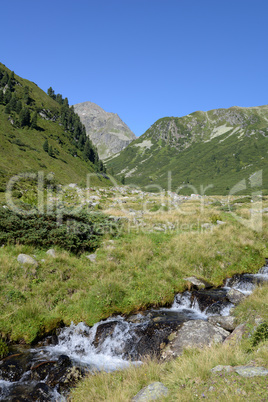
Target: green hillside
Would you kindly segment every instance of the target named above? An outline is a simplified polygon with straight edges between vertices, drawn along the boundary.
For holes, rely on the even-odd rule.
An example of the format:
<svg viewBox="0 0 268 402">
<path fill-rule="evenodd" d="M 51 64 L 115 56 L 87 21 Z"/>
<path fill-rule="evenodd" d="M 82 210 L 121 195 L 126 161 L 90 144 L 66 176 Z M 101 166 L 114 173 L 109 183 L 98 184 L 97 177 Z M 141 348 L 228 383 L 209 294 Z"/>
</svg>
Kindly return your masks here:
<svg viewBox="0 0 268 402">
<path fill-rule="evenodd" d="M 206 189 L 205 194 L 228 194 L 237 183 L 245 179 L 245 184 L 241 183 L 242 193 L 251 193 L 250 182 L 250 177 L 256 172 L 261 170 L 262 182 L 260 189 L 268 193 L 268 106 L 254 108 L 240 108 L 220 109 L 207 112 L 196 112 L 182 118 L 170 117 L 162 118 L 152 125 L 142 136 L 132 143 L 118 155 L 106 161 L 108 168 L 112 170 L 117 178 L 124 178 L 126 184 L 134 184 L 144 187 L 150 185 L 157 185 L 165 189 L 176 190 L 181 187 L 180 193 L 202 193 L 202 188 L 211 187 Z M 171 185 L 168 184 L 168 177 L 171 177 Z M 257 183 L 253 183 L 255 191 Z"/>
<path fill-rule="evenodd" d="M 98 158 L 96 150 L 86 136 L 85 131 L 78 117 L 69 106 L 67 97 L 63 100 L 61 95 L 54 95 L 53 90 L 50 97 L 34 83 L 17 76 L 2 64 L 0 65 L 0 187 L 3 192 L 7 182 L 13 175 L 28 172 L 35 172 L 42 171 L 45 175 L 52 172 L 55 182 L 66 184 L 74 182 L 82 185 L 86 183 L 86 174 L 95 172 L 99 173 L 91 181 L 92 185 L 106 185 L 108 181 L 104 173 L 102 163 Z"/>
</svg>

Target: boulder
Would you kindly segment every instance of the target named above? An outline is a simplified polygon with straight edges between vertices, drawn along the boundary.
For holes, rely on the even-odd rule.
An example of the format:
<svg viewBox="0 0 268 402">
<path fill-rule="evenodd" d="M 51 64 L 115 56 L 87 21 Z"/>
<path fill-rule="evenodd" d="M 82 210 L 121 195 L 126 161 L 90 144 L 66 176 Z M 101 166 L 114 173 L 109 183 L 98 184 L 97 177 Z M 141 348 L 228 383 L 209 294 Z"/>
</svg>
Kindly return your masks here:
<svg viewBox="0 0 268 402">
<path fill-rule="evenodd" d="M 266 376 L 268 376 L 268 369 L 263 367 L 245 366 L 237 366 L 239 367 L 235 367 L 235 372 L 241 376 L 244 377 Z"/>
<path fill-rule="evenodd" d="M 146 387 L 145 387 L 133 398 L 132 399 L 133 402 L 143 402 L 141 401 L 147 402 L 155 400 L 159 400 L 168 395 L 168 388 L 164 386 L 161 382 L 156 382 L 152 383 Z"/>
<path fill-rule="evenodd" d="M 38 266 L 38 262 L 32 257 L 26 254 L 19 254 L 17 258 L 17 261 L 23 264 L 33 265 L 37 267 Z"/>
<path fill-rule="evenodd" d="M 232 333 L 224 340 L 224 344 L 233 345 L 238 344 L 242 339 L 242 337 L 246 331 L 246 324 L 244 323 L 239 325 L 238 325 Z"/>
<path fill-rule="evenodd" d="M 91 262 L 95 262 L 96 261 L 96 257 L 97 257 L 96 253 L 92 253 L 94 254 L 87 255 L 86 258 L 88 258 Z"/>
<path fill-rule="evenodd" d="M 212 325 L 219 326 L 228 331 L 233 331 L 235 328 L 235 317 L 231 316 L 212 316 L 208 318 L 208 323 L 209 321 Z"/>
<path fill-rule="evenodd" d="M 203 289 L 210 288 L 213 286 L 211 284 L 203 280 L 197 279 L 197 278 L 193 276 L 191 277 L 184 278 L 182 279 L 189 282 L 193 285 L 199 289 Z"/>
<path fill-rule="evenodd" d="M 169 338 L 170 342 L 163 350 L 161 354 L 162 359 L 166 359 L 178 356 L 182 354 L 185 348 L 202 348 L 206 346 L 210 346 L 214 343 L 222 343 L 229 334 L 229 332 L 220 327 L 217 327 L 208 322 L 201 320 L 194 320 L 183 323 L 177 332 L 172 334 Z"/>
<path fill-rule="evenodd" d="M 54 249 L 50 249 L 48 250 L 47 250 L 46 254 L 54 258 L 56 257 L 56 253 Z"/>
<path fill-rule="evenodd" d="M 246 298 L 246 296 L 241 292 L 235 289 L 230 289 L 227 293 L 226 297 L 227 297 L 230 302 L 236 305 L 240 303 L 240 302 Z"/>
<path fill-rule="evenodd" d="M 228 365 L 228 366 L 219 365 L 211 369 L 211 372 L 214 373 L 225 371 L 226 372 L 230 372 L 234 371 L 234 367 Z"/>
</svg>

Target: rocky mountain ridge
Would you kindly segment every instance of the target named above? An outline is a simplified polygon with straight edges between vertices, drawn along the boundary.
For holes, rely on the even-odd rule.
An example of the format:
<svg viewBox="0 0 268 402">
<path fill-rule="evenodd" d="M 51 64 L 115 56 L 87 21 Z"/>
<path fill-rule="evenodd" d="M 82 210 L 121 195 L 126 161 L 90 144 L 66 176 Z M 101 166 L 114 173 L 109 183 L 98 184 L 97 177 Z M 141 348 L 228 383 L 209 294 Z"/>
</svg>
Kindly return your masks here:
<svg viewBox="0 0 268 402">
<path fill-rule="evenodd" d="M 158 120 L 140 137 L 119 154 L 111 157 L 106 162 L 108 167 L 119 177 L 125 176 L 127 184 L 133 184 L 144 186 L 155 184 L 167 188 L 168 171 L 172 174 L 174 188 L 192 186 L 191 192 L 201 186 L 205 187 L 209 185 L 213 193 L 226 194 L 238 182 L 244 179 L 249 180 L 250 175 L 261 169 L 264 180 L 264 187 L 268 189 L 267 177 L 268 173 L 267 153 L 268 145 L 268 105 L 264 106 L 247 108 L 235 107 L 227 109 L 217 109 L 206 112 L 197 111 L 182 117 L 165 117 Z"/>
<path fill-rule="evenodd" d="M 82 122 L 85 125 L 87 134 L 97 148 L 101 159 L 104 159 L 121 151 L 133 141 L 137 138 L 134 133 L 129 128 L 120 118 L 117 114 L 106 112 L 99 106 L 91 102 L 85 102 L 74 105 L 75 112 L 79 115 Z"/>
</svg>

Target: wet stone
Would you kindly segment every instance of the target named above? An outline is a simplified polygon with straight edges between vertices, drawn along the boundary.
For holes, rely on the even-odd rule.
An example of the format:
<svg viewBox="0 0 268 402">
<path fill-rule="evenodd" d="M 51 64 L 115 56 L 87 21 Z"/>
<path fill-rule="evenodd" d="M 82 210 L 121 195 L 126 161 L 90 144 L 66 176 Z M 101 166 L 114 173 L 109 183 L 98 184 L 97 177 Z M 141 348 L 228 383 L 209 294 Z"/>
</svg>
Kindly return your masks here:
<svg viewBox="0 0 268 402">
<path fill-rule="evenodd" d="M 52 400 L 51 399 L 52 389 L 49 387 L 44 383 L 38 383 L 34 388 L 30 395 L 32 401 L 48 402 Z"/>
<path fill-rule="evenodd" d="M 13 359 L 9 360 L 6 360 L 1 362 L 0 369 L 0 379 L 3 380 L 13 382 L 19 381 L 22 376 L 24 371 L 22 366 L 16 361 Z"/>
<path fill-rule="evenodd" d="M 230 302 L 236 305 L 238 304 L 246 298 L 246 296 L 241 292 L 235 289 L 230 289 L 227 293 L 227 297 Z"/>
</svg>

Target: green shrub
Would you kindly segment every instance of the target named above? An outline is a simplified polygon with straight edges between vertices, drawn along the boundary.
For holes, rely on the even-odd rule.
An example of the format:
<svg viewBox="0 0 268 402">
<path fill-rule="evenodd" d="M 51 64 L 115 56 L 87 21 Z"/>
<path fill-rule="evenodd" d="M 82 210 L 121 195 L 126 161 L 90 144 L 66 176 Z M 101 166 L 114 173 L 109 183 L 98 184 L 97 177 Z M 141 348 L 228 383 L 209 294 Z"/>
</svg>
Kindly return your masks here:
<svg viewBox="0 0 268 402">
<path fill-rule="evenodd" d="M 253 347 L 257 346 L 259 343 L 268 339 L 268 322 L 264 322 L 258 326 L 251 339 L 251 343 Z"/>
<path fill-rule="evenodd" d="M 107 232 L 114 236 L 118 231 L 118 224 L 115 226 L 115 221 L 111 218 L 99 213 L 89 213 L 81 212 L 76 214 L 64 212 L 60 217 L 55 214 L 41 214 L 25 215 L 17 214 L 7 209 L 0 209 L 0 244 L 24 244 L 47 248 L 56 246 L 74 253 L 80 253 L 86 251 L 92 251 L 98 247 L 101 239 Z"/>
</svg>

